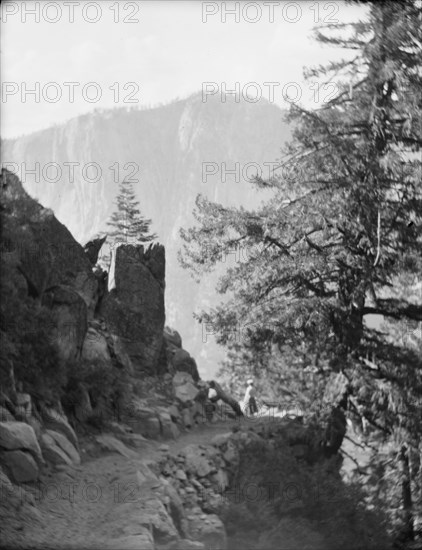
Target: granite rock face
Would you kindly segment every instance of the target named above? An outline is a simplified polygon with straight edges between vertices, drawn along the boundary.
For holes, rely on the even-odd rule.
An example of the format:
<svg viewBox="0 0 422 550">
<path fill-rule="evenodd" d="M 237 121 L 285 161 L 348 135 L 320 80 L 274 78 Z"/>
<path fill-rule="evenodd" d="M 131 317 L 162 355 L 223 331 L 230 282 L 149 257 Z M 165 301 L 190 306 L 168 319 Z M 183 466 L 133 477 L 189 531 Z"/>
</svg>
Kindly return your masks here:
<svg viewBox="0 0 422 550">
<path fill-rule="evenodd" d="M 109 279 L 109 291 L 102 301 L 101 314 L 105 320 L 110 330 L 120 338 L 134 366 L 135 376 L 146 374 L 152 375 L 166 369 L 166 365 L 160 365 L 160 357 L 163 345 L 163 333 L 165 317 L 164 300 L 165 278 L 165 256 L 164 247 L 157 244 L 150 246 L 146 251 L 142 245 L 121 245 L 114 250 Z"/>
</svg>

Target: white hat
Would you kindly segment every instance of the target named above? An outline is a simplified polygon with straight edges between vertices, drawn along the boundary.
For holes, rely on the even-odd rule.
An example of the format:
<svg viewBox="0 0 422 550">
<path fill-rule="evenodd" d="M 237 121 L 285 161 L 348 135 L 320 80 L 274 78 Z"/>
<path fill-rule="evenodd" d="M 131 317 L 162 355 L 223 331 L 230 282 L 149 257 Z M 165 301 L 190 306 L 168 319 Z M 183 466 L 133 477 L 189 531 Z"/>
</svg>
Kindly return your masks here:
<svg viewBox="0 0 422 550">
<path fill-rule="evenodd" d="M 253 379 L 251 378 L 247 380 L 247 384 L 253 384 Z"/>
</svg>

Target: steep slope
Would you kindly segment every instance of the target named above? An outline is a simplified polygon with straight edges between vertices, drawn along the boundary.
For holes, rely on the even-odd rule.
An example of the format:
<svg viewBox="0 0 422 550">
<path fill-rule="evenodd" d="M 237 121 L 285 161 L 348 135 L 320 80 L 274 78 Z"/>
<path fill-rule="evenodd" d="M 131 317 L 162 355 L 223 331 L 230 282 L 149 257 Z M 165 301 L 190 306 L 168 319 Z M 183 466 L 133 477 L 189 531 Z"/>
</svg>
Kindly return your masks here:
<svg viewBox="0 0 422 550">
<path fill-rule="evenodd" d="M 178 326 L 187 345 L 200 360 L 200 370 L 205 377 L 215 371 L 217 358 L 222 354 L 212 339 L 203 343 L 201 329 L 192 319 L 192 312 L 216 300 L 212 283 L 206 281 L 199 288 L 177 264 L 177 251 L 180 247 L 179 228 L 192 224 L 192 211 L 196 194 L 201 193 L 226 205 L 241 203 L 251 208 L 260 199 L 244 177 L 251 178 L 257 170 L 264 177 L 269 175 L 269 164 L 277 158 L 279 149 L 289 136 L 289 129 L 282 119 L 282 110 L 268 102 L 250 103 L 243 101 L 237 103 L 229 99 L 224 104 L 217 98 L 208 98 L 204 103 L 200 94 L 161 107 L 148 110 L 117 109 L 80 116 L 63 125 L 5 142 L 3 149 L 3 163 L 14 163 L 27 191 L 45 206 L 51 208 L 59 220 L 67 226 L 82 245 L 98 233 L 107 229 L 106 222 L 112 211 L 119 181 L 127 177 L 137 181 L 134 185 L 144 214 L 153 220 L 152 228 L 166 248 L 167 270 L 166 310 L 169 324 Z M 35 175 L 27 172 L 36 169 Z"/>
</svg>

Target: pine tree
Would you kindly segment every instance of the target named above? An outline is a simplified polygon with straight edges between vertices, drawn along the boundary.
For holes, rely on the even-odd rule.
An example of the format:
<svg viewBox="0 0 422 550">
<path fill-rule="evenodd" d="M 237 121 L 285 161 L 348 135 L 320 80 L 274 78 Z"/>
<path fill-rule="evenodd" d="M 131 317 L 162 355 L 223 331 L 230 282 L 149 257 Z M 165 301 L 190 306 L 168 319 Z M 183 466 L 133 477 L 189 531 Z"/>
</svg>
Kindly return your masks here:
<svg viewBox="0 0 422 550">
<path fill-rule="evenodd" d="M 320 41 L 356 52 L 352 59 L 309 70 L 308 77 L 338 82 L 338 94 L 320 108 L 311 111 L 293 104 L 288 115 L 295 133 L 280 162 L 280 174 L 269 181 L 256 180 L 257 186 L 274 192 L 272 199 L 257 209 L 227 208 L 201 197 L 197 198 L 195 216 L 199 226 L 180 232 L 185 243 L 180 255 L 182 264 L 198 277 L 214 268 L 223 254 L 237 247 L 245 251 L 244 260 L 228 270 L 219 282 L 218 292 L 233 296 L 228 302 L 198 316 L 201 322 L 212 323 L 220 343 L 236 348 L 233 333 L 240 323 L 244 328 L 242 349 L 252 349 L 268 357 L 261 368 L 269 372 L 273 346 L 298 350 L 311 358 L 324 378 L 328 369 L 334 376 L 340 372 L 348 381 L 350 415 L 362 418 L 387 440 L 396 442 L 400 451 L 395 471 L 402 469 L 412 448 L 417 448 L 421 437 L 420 409 L 422 390 L 422 363 L 419 351 L 391 338 L 380 329 L 369 328 L 366 321 L 372 313 L 405 325 L 422 321 L 421 303 L 407 298 L 396 289 L 399 277 L 418 277 L 421 271 L 422 205 L 420 145 L 421 105 L 421 3 L 409 1 L 371 3 L 368 22 L 333 25 L 316 35 Z M 406 519 L 406 536 L 413 537 L 413 518 L 408 496 L 409 483 L 405 479 L 402 503 Z"/>
<path fill-rule="evenodd" d="M 127 181 L 123 181 L 119 187 L 119 192 L 116 199 L 117 210 L 112 215 L 109 222 L 106 223 L 115 228 L 109 235 L 114 243 L 127 243 L 131 244 L 146 243 L 156 238 L 157 234 L 150 234 L 149 231 L 151 220 L 143 217 L 139 208 L 139 203 L 137 200 L 131 183 Z"/>
</svg>

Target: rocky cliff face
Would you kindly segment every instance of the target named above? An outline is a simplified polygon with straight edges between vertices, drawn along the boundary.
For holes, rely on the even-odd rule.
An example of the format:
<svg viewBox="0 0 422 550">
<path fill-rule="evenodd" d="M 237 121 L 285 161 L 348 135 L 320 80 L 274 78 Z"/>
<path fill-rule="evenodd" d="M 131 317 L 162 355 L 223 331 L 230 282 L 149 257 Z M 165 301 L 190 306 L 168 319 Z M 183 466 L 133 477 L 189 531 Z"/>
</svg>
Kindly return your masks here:
<svg viewBox="0 0 422 550">
<path fill-rule="evenodd" d="M 164 330 L 165 255 L 163 246 L 157 244 L 145 250 L 143 246 L 122 245 L 115 250 L 108 288 L 103 274 L 93 267 L 96 246 L 88 247 L 87 253 L 73 238 L 67 228 L 56 219 L 52 211 L 43 207 L 27 195 L 18 178 L 6 170 L 1 173 L 2 208 L 1 212 L 2 238 L 1 322 L 2 350 L 0 373 L 2 389 L 0 404 L 0 458 L 11 478 L 18 482 L 36 479 L 43 459 L 55 463 L 73 463 L 79 460 L 76 437 L 62 409 L 62 402 L 73 421 L 84 422 L 94 417 L 101 421 L 120 415 L 131 403 L 132 393 L 145 377 L 168 374 L 171 378 L 178 371 L 188 371 L 197 381 L 198 375 L 195 362 L 181 346 L 181 337 L 170 329 Z"/>
<path fill-rule="evenodd" d="M 200 287 L 178 266 L 177 251 L 180 247 L 179 228 L 193 224 L 192 210 L 198 193 L 227 205 L 253 206 L 264 197 L 255 193 L 248 181 L 256 172 L 268 178 L 271 162 L 277 159 L 281 145 L 288 139 L 290 133 L 279 108 L 267 102 L 249 103 L 243 100 L 237 103 L 229 99 L 224 104 L 215 97 L 208 97 L 205 103 L 199 94 L 166 106 L 142 111 L 121 109 L 80 116 L 63 125 L 3 143 L 3 158 L 6 163 L 17 163 L 12 167 L 22 174 L 25 189 L 45 206 L 52 209 L 59 220 L 66 225 L 79 243 L 84 244 L 98 233 L 107 229 L 106 222 L 113 209 L 119 181 L 126 177 L 132 180 L 144 215 L 153 220 L 152 227 L 165 247 L 167 275 L 166 308 L 168 322 L 182 331 L 187 346 L 199 360 L 199 367 L 203 375 L 215 371 L 221 352 L 211 337 L 204 343 L 200 327 L 193 321 L 192 313 L 216 301 L 213 279 L 204 280 Z M 26 173 L 35 168 L 36 174 Z"/>
</svg>

